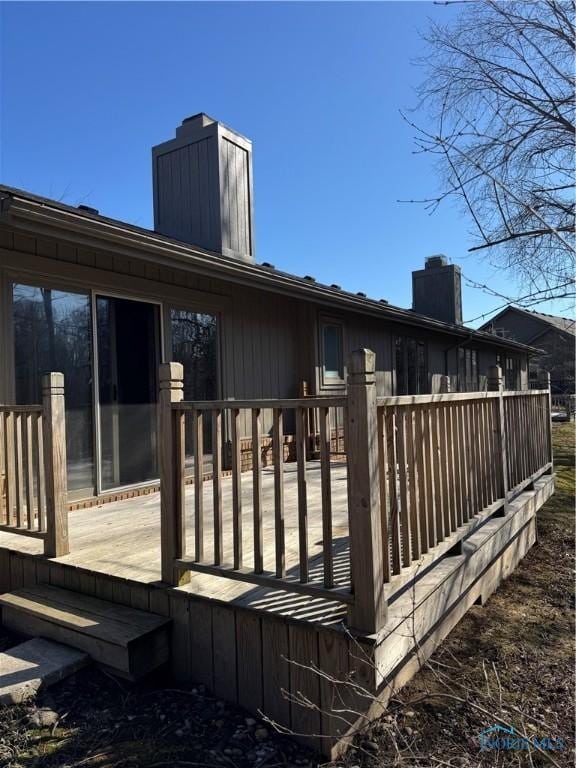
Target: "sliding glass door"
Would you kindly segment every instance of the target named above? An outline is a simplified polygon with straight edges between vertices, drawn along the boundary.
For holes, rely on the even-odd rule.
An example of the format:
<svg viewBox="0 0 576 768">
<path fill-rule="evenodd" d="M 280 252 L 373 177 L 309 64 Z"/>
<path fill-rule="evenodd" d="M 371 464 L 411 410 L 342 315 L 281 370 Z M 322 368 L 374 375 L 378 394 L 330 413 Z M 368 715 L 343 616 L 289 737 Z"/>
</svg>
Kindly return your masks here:
<svg viewBox="0 0 576 768">
<path fill-rule="evenodd" d="M 161 361 L 161 307 L 159 303 L 101 294 L 91 291 L 61 290 L 51 287 L 28 285 L 16 282 L 12 287 L 12 319 L 16 403 L 39 403 L 41 399 L 41 375 L 50 370 L 64 373 L 68 487 L 75 499 L 115 489 L 158 479 L 157 395 L 158 391 L 158 368 Z M 217 319 L 215 315 L 166 306 L 165 319 L 169 359 L 181 362 L 184 368 L 184 397 L 189 400 L 211 400 L 217 397 Z M 204 453 L 207 458 L 211 451 L 210 423 L 206 423 Z M 187 440 L 188 463 L 192 462 L 191 430 Z"/>
<path fill-rule="evenodd" d="M 97 295 L 95 301 L 98 377 L 100 485 L 103 490 L 144 482 L 158 477 L 157 456 L 157 375 L 160 358 L 160 313 L 158 305 L 129 299 Z"/>
<path fill-rule="evenodd" d="M 68 489 L 78 495 L 93 495 L 95 484 L 93 438 L 92 345 L 92 331 L 90 297 L 87 293 L 65 291 L 14 283 L 12 295 L 12 308 L 16 402 L 20 404 L 35 404 L 41 402 L 41 377 L 44 372 L 53 371 L 63 372 L 65 379 L 65 407 Z"/>
</svg>

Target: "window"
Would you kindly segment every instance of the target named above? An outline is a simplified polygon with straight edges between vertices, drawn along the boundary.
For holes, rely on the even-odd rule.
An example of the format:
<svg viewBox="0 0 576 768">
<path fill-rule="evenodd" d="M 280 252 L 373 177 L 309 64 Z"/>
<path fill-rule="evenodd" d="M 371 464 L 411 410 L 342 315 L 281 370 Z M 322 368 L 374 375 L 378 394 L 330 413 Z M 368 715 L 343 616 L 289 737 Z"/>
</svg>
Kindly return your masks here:
<svg viewBox="0 0 576 768">
<path fill-rule="evenodd" d="M 215 400 L 217 396 L 217 350 L 216 317 L 209 314 L 198 313 L 186 310 L 170 309 L 170 317 L 172 344 L 172 360 L 181 363 L 184 369 L 184 399 L 192 401 L 199 400 Z"/>
<path fill-rule="evenodd" d="M 426 360 L 426 346 L 424 342 L 410 337 L 395 337 L 396 394 L 400 395 L 411 394 L 426 394 L 429 390 L 427 365 Z"/>
<path fill-rule="evenodd" d="M 322 379 L 321 386 L 325 388 L 340 386 L 344 385 L 343 344 L 343 329 L 342 324 L 336 321 L 328 320 L 322 320 L 320 326 L 320 333 L 321 363 Z"/>
<path fill-rule="evenodd" d="M 458 390 L 464 392 L 475 391 L 479 391 L 478 354 L 478 350 L 459 347 L 458 352 L 458 375 L 459 383 Z"/>
<path fill-rule="evenodd" d="M 505 368 L 504 372 L 505 388 L 508 390 L 520 390 L 520 362 L 518 358 L 512 357 L 505 357 Z"/>
<path fill-rule="evenodd" d="M 183 399 L 189 401 L 214 400 L 218 397 L 217 378 L 217 318 L 213 315 L 186 310 L 170 309 L 170 322 L 172 345 L 172 360 L 183 364 L 184 374 L 184 388 Z M 188 420 L 185 435 L 186 466 L 189 474 L 193 471 L 194 461 L 193 430 Z M 212 452 L 212 422 L 208 413 L 203 420 L 203 445 L 205 457 Z"/>
</svg>

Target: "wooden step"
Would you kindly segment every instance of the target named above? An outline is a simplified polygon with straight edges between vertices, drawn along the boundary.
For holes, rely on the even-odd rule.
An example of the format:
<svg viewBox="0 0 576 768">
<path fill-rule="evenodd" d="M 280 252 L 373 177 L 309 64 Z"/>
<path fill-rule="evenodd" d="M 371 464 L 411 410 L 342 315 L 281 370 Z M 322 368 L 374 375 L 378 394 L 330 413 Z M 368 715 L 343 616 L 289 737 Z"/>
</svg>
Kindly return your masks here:
<svg viewBox="0 0 576 768">
<path fill-rule="evenodd" d="M 25 635 L 49 638 L 82 650 L 95 660 L 117 674 L 132 680 L 139 679 L 168 660 L 170 653 L 170 619 L 112 603 L 104 600 L 57 587 L 42 584 L 32 587 L 24 588 L 0 595 L 1 624 Z"/>
</svg>

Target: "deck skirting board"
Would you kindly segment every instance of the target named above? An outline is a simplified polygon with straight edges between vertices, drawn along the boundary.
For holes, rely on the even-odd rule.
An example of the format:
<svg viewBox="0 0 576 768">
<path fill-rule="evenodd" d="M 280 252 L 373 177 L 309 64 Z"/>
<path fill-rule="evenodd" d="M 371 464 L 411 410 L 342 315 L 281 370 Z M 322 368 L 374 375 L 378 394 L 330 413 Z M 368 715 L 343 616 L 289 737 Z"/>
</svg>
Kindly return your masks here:
<svg viewBox="0 0 576 768">
<path fill-rule="evenodd" d="M 201 683 L 219 696 L 235 701 L 253 713 L 263 713 L 310 745 L 333 758 L 345 748 L 358 724 L 381 713 L 392 693 L 407 682 L 475 602 L 484 602 L 503 580 L 508 577 L 536 539 L 536 512 L 553 492 L 554 478 L 548 474 L 534 483 L 534 489 L 523 493 L 510 504 L 505 516 L 490 519 L 464 542 L 461 554 L 444 557 L 390 605 L 387 626 L 376 636 L 350 636 L 340 625 L 326 626 L 257 608 L 218 601 L 188 591 L 142 583 L 0 547 L 0 592 L 40 583 L 48 583 L 173 618 L 171 668 L 180 684 Z M 318 709 L 303 706 L 294 700 L 303 695 Z M 346 710 L 364 713 L 361 718 L 346 714 Z M 343 683 L 351 679 L 358 688 Z M 306 598 L 294 595 L 294 603 Z M 366 697 L 360 688 L 374 696 Z"/>
</svg>

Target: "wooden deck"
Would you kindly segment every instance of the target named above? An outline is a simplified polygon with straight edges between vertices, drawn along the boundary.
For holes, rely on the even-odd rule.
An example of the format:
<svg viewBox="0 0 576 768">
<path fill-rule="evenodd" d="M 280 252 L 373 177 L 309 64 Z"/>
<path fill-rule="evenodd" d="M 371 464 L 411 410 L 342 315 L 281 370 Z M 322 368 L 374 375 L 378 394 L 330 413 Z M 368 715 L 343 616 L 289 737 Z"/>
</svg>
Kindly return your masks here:
<svg viewBox="0 0 576 768">
<path fill-rule="evenodd" d="M 72 512 L 69 516 L 70 554 L 55 559 L 56 562 L 146 584 L 152 584 L 160 581 L 160 493 L 147 495 Z M 190 583 L 179 589 L 215 600 L 331 625 L 340 622 L 346 617 L 345 606 L 338 602 L 302 595 L 205 574 L 193 573 Z M 338 462 L 331 465 L 334 544 L 334 568 L 337 586 L 349 587 L 350 575 L 348 542 L 347 473 L 345 462 Z M 307 475 L 309 565 L 311 577 L 321 585 L 321 538 L 322 532 L 320 462 L 309 461 Z M 284 465 L 284 489 L 287 574 L 298 576 L 299 547 L 297 469 L 296 463 Z M 274 468 L 265 468 L 262 472 L 262 487 L 265 570 L 273 570 L 274 508 Z M 246 472 L 241 475 L 242 500 L 246 524 L 243 529 L 244 558 L 248 564 L 253 556 L 253 539 L 249 522 L 252 511 L 252 472 Z M 222 477 L 222 498 L 224 541 L 224 563 L 232 560 L 232 477 Z M 1 531 L 0 546 L 20 552 L 42 555 L 42 540 Z M 204 536 L 207 549 L 213 538 L 212 486 L 206 482 L 203 489 L 205 518 Z M 194 484 L 186 487 L 187 549 L 194 552 Z"/>
<path fill-rule="evenodd" d="M 160 369 L 160 492 L 67 513 L 65 483 L 51 481 L 64 471 L 63 388 L 49 387 L 50 397 L 61 403 L 59 420 L 50 404 L 42 406 L 42 420 L 52 425 L 48 441 L 35 440 L 32 418 L 12 406 L 4 406 L 5 501 L 0 510 L 0 593 L 48 585 L 171 619 L 170 663 L 176 681 L 204 684 L 218 696 L 238 702 L 252 712 L 262 712 L 333 757 L 415 671 L 473 603 L 484 602 L 536 540 L 536 512 L 553 491 L 549 386 L 529 392 L 503 392 L 501 370 L 495 366 L 486 392 L 376 398 L 373 352 L 359 349 L 349 362 L 347 398 L 248 401 L 182 402 L 182 371 L 172 362 Z M 344 408 L 346 462 L 332 455 L 330 408 Z M 213 480 L 203 481 L 203 424 L 211 419 Z M 196 465 L 193 485 L 186 486 L 186 416 L 191 426 Z M 272 467 L 263 467 L 262 422 L 272 414 Z M 242 463 L 242 419 L 251 426 L 251 470 Z M 293 462 L 284 454 L 284 428 L 295 423 Z M 318 433 L 309 441 L 310 409 L 317 409 Z M 221 471 L 226 448 L 231 460 L 231 475 Z M 46 482 L 34 481 L 34 456 Z M 381 704 L 370 708 L 361 688 Z M 339 703 L 343 691 L 349 703 L 344 711 Z M 225 444 L 223 424 L 231 425 Z M 319 447 L 320 461 L 310 460 Z"/>
</svg>

